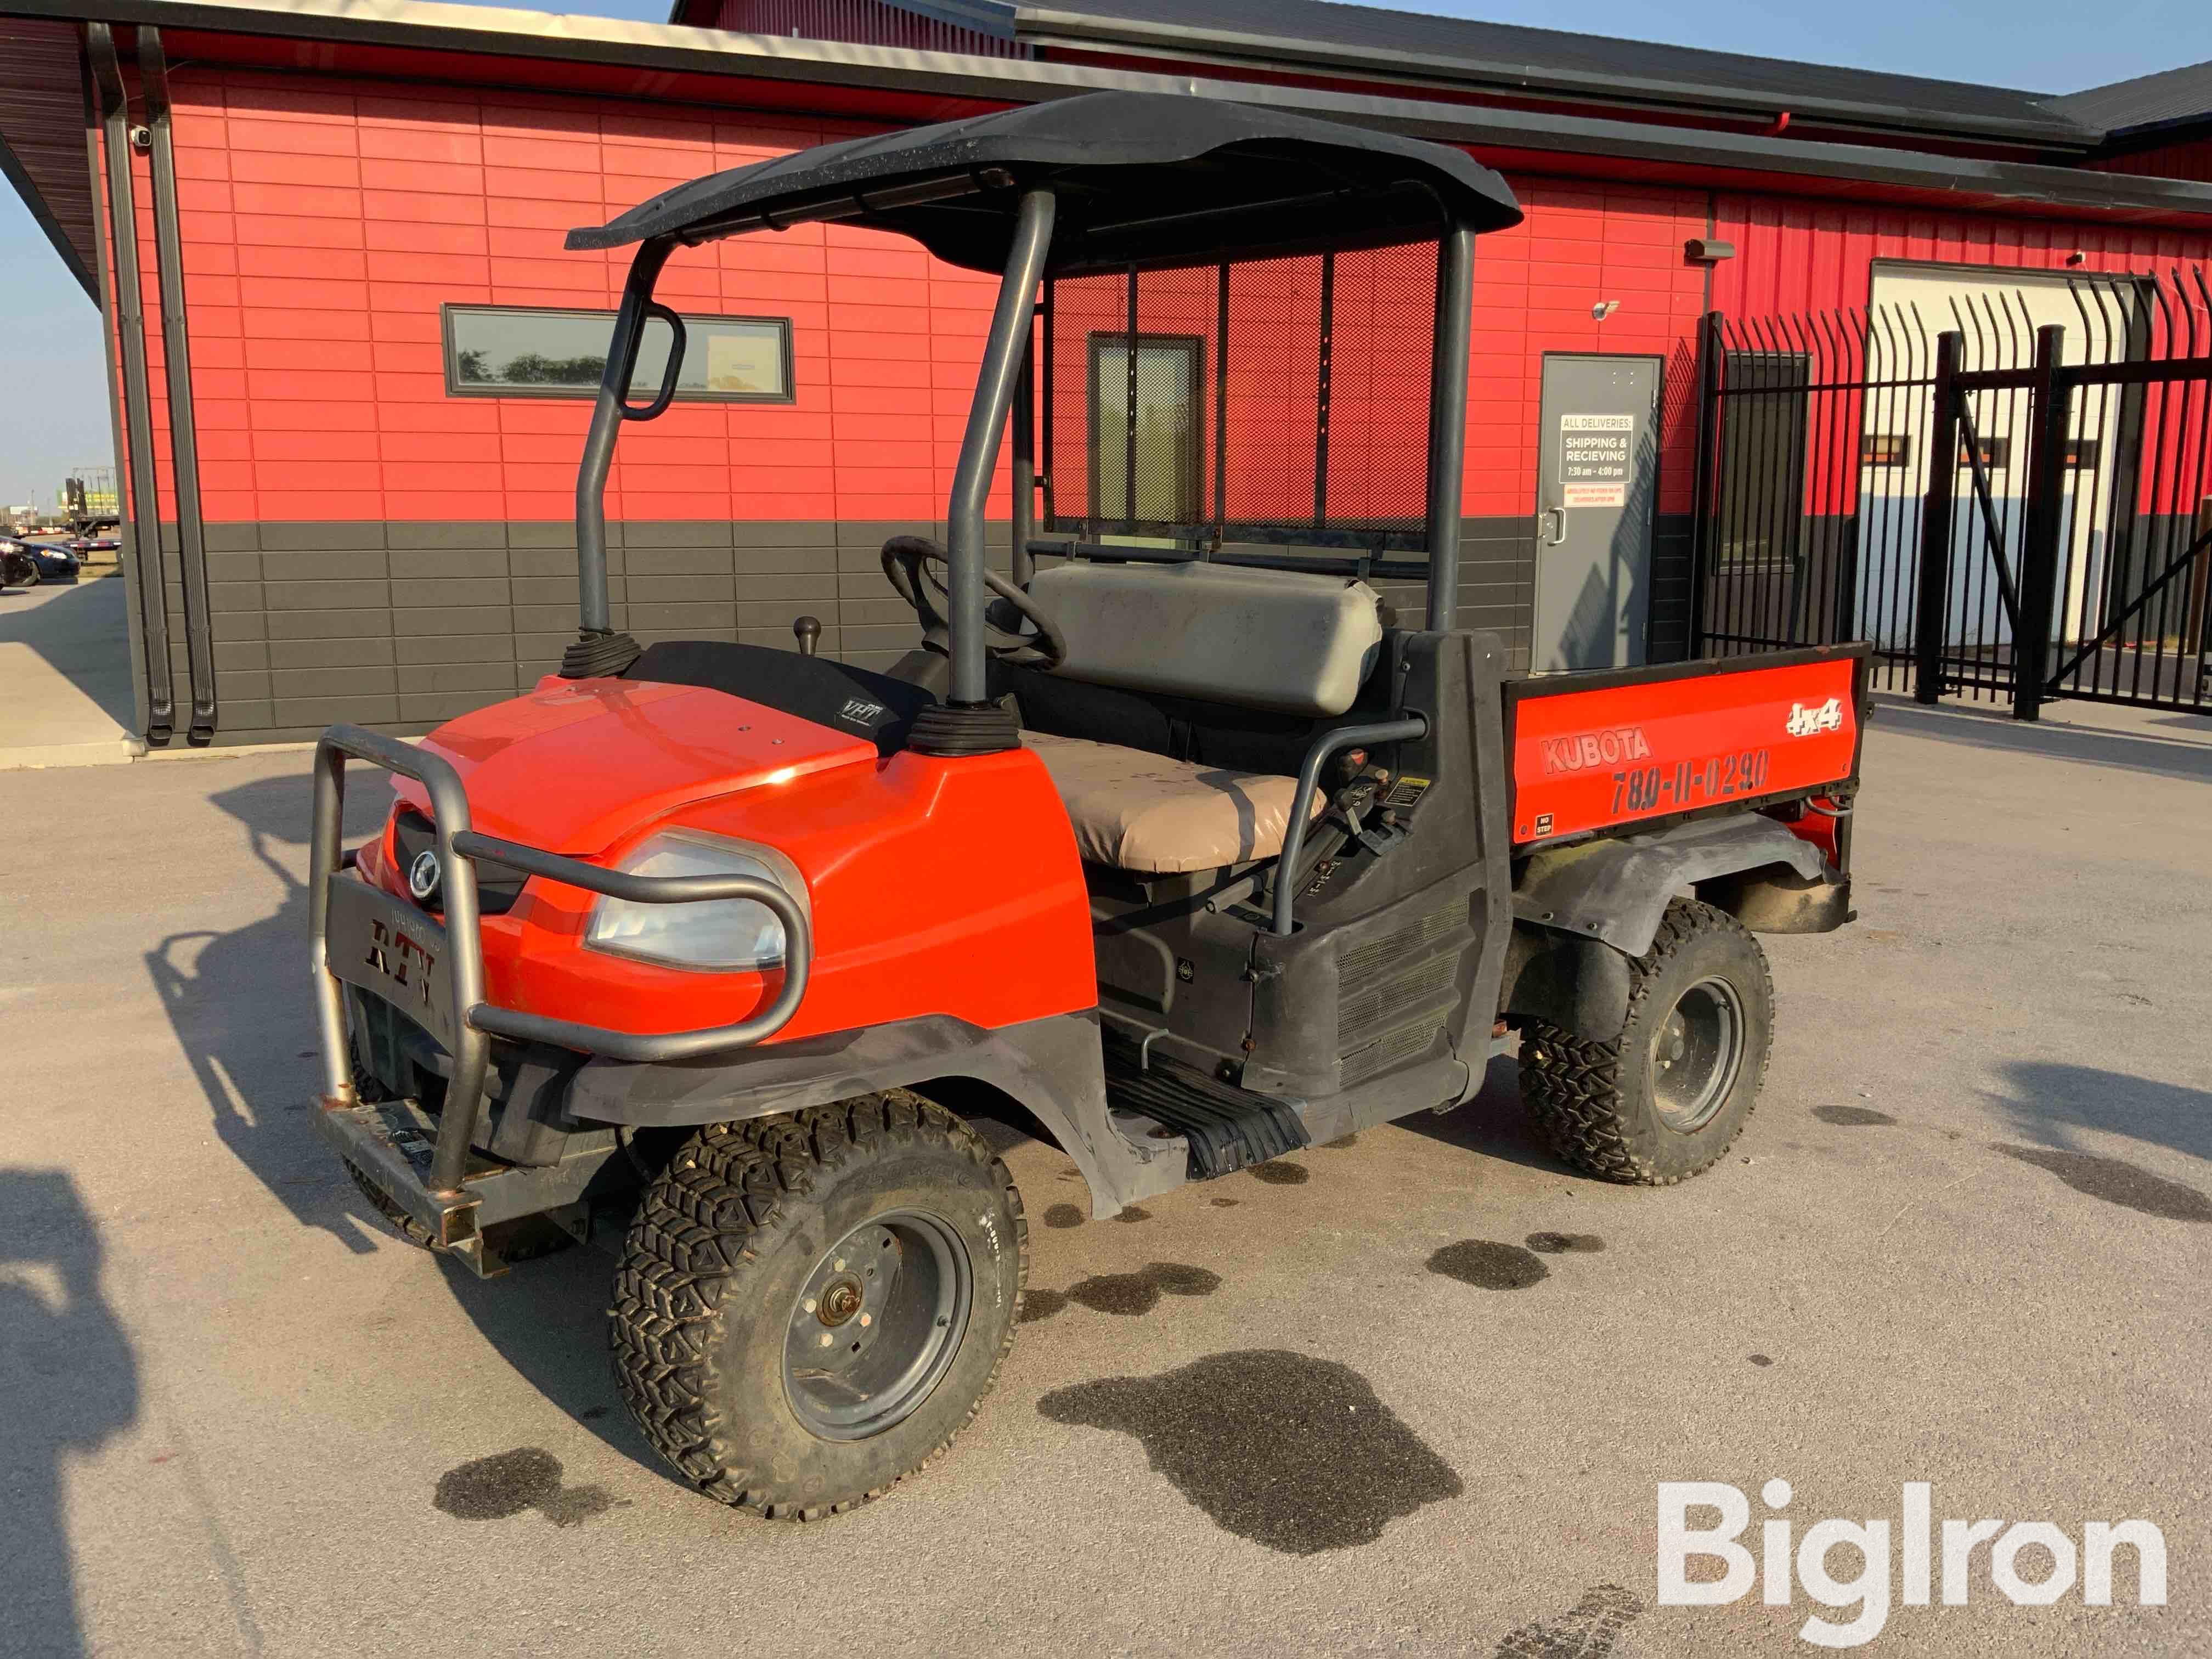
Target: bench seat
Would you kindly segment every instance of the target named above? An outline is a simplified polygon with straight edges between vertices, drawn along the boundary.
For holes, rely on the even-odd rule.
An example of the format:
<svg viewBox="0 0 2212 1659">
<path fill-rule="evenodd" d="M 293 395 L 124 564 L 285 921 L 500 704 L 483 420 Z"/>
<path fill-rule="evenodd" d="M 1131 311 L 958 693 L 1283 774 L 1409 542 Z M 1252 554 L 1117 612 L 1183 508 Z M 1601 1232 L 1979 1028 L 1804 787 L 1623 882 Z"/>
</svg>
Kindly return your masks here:
<svg viewBox="0 0 2212 1659">
<path fill-rule="evenodd" d="M 1281 853 L 1297 785 L 1295 778 L 1210 767 L 1123 746 L 1028 731 L 1021 740 L 1046 766 L 1073 826 L 1080 854 L 1086 862 L 1143 875 L 1176 874 L 1271 859 Z M 1316 791 L 1316 815 L 1324 804 Z"/>
</svg>

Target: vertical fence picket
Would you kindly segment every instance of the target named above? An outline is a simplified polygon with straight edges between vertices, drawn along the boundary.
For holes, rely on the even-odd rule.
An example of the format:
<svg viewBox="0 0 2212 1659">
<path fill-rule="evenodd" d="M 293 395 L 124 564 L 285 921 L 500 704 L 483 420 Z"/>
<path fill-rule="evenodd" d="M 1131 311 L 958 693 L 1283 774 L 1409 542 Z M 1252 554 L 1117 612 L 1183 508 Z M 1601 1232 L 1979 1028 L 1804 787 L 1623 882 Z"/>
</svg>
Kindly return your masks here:
<svg viewBox="0 0 2212 1659">
<path fill-rule="evenodd" d="M 2212 713 L 2212 283 L 2201 268 L 2069 279 L 2074 314 L 2067 324 L 2040 322 L 2024 289 L 1957 295 L 1948 301 L 1952 326 L 1932 337 L 1917 302 L 1746 319 L 1711 312 L 1700 323 L 1691 632 L 1696 654 L 1727 656 L 1868 636 L 1875 643 L 1871 684 L 1932 703 L 1946 695 L 2008 701 L 2018 719 L 2062 696 Z"/>
</svg>

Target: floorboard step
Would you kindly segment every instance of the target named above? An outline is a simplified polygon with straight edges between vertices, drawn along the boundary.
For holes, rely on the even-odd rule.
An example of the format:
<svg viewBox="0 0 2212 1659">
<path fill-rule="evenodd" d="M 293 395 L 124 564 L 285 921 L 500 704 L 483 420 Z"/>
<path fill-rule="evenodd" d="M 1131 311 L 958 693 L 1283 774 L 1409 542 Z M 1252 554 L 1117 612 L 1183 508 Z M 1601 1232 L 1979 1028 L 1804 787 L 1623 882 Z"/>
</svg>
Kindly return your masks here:
<svg viewBox="0 0 2212 1659">
<path fill-rule="evenodd" d="M 1310 1137 L 1294 1108 L 1281 1100 L 1253 1093 L 1217 1080 L 1177 1061 L 1154 1055 L 1146 1069 L 1139 1070 L 1133 1061 L 1108 1063 L 1107 1091 L 1113 1109 L 1148 1117 L 1185 1135 L 1189 1149 L 1189 1179 L 1200 1180 L 1229 1174 L 1286 1155 L 1310 1144 Z"/>
</svg>

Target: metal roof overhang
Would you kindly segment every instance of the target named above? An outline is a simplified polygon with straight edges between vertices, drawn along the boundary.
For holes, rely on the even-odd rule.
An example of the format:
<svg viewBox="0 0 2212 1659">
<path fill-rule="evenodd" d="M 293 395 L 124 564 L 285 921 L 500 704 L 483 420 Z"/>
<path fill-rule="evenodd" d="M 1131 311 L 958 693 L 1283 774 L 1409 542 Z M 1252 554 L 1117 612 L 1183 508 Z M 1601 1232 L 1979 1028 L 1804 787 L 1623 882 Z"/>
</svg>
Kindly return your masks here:
<svg viewBox="0 0 2212 1659">
<path fill-rule="evenodd" d="M 94 269 L 96 216 L 87 146 L 85 101 L 77 30 L 52 22 L 0 17 L 0 173 L 16 188 L 36 222 L 88 296 L 98 302 L 98 288 Z"/>
<path fill-rule="evenodd" d="M 1261 100 L 1270 106 L 1465 146 L 1493 167 L 1934 206 L 2198 226 L 2212 219 L 2212 185 L 2083 170 L 1394 97 L 1026 59 L 986 58 L 411 0 L 0 0 L 8 14 L 189 31 L 172 57 L 257 62 L 290 70 L 507 85 L 724 105 L 790 107 L 805 101 L 848 112 L 936 120 L 964 108 L 1006 106 L 1107 88 Z"/>
<path fill-rule="evenodd" d="M 1779 111 L 1843 125 L 1906 131 L 1917 135 L 1989 139 L 2049 149 L 2086 150 L 2102 135 L 2096 130 L 2053 111 L 2014 117 L 1826 96 L 1802 89 L 1760 90 L 1676 76 L 1627 76 L 1548 64 L 1430 53 L 1342 41 L 1325 41 L 1025 5 L 1014 8 L 1017 35 L 1024 43 L 1050 47 L 1176 54 L 1184 59 L 1276 68 L 1296 65 L 1417 80 L 1429 84 L 1539 95 L 1598 97 L 1613 101 L 1769 119 Z"/>
</svg>

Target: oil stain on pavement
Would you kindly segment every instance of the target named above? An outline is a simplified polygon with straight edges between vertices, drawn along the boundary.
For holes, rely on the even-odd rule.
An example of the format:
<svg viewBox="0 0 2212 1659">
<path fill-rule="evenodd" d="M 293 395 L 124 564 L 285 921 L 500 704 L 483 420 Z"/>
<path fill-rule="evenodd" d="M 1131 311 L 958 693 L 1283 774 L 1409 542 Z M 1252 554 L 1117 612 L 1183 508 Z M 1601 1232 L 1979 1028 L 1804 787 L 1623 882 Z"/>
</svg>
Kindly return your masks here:
<svg viewBox="0 0 2212 1659">
<path fill-rule="evenodd" d="M 1303 1165 L 1279 1158 L 1252 1168 L 1251 1172 L 1255 1178 L 1267 1184 L 1288 1186 L 1304 1184 L 1310 1179 L 1310 1170 Z"/>
<path fill-rule="evenodd" d="M 520 1448 L 459 1466 L 440 1477 L 433 1499 L 434 1508 L 458 1519 L 474 1521 L 507 1519 L 534 1509 L 557 1526 L 574 1526 L 617 1505 L 600 1486 L 563 1486 L 562 1462 L 547 1451 L 534 1448 Z"/>
<path fill-rule="evenodd" d="M 2158 1218 L 2198 1223 L 2212 1222 L 2212 1200 L 2191 1187 L 2154 1175 L 2124 1160 L 2087 1153 L 1992 1143 L 1993 1151 L 2051 1172 L 2075 1191 Z"/>
<path fill-rule="evenodd" d="M 1024 1293 L 1016 1322 L 1018 1325 L 1036 1322 L 1050 1317 L 1062 1310 L 1066 1306 L 1067 1297 L 1063 1292 L 1048 1290 L 1027 1290 Z"/>
<path fill-rule="evenodd" d="M 1344 1365 L 1285 1350 L 1221 1352 L 1156 1376 L 1109 1378 L 1066 1387 L 1043 1396 L 1038 1410 L 1053 1422 L 1131 1434 L 1143 1444 L 1152 1468 L 1222 1528 L 1271 1549 L 1301 1557 L 1374 1542 L 1391 1521 L 1464 1491 L 1457 1474 L 1379 1401 L 1364 1377 Z"/>
<path fill-rule="evenodd" d="M 1218 1275 L 1206 1269 L 1181 1263 L 1154 1261 L 1137 1273 L 1097 1275 L 1082 1280 L 1066 1291 L 1026 1291 L 1017 1323 L 1036 1322 L 1058 1313 L 1072 1301 L 1097 1311 L 1121 1316 L 1139 1316 L 1152 1311 L 1163 1296 L 1203 1297 L 1218 1291 L 1222 1282 Z"/>
<path fill-rule="evenodd" d="M 1480 1288 L 1503 1291 L 1528 1288 L 1549 1276 L 1549 1269 L 1534 1251 L 1519 1246 L 1484 1240 L 1464 1240 L 1443 1247 L 1431 1255 L 1426 1264 L 1430 1272 Z"/>
<path fill-rule="evenodd" d="M 1838 1104 L 1814 1107 L 1811 1114 L 1820 1121 L 1834 1125 L 1850 1127 L 1894 1126 L 1897 1120 L 1889 1115 L 1872 1109 Z"/>
<path fill-rule="evenodd" d="M 1529 1234 L 1524 1242 L 1530 1251 L 1547 1255 L 1599 1253 L 1606 1249 L 1604 1242 L 1600 1236 L 1550 1231 L 1541 1231 Z"/>
<path fill-rule="evenodd" d="M 1625 1628 L 1645 1610 L 1638 1595 L 1620 1585 L 1607 1583 L 1587 1589 L 1572 1612 L 1523 1626 L 1505 1635 L 1493 1651 L 1492 1659 L 1608 1659 Z"/>
</svg>

